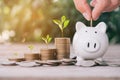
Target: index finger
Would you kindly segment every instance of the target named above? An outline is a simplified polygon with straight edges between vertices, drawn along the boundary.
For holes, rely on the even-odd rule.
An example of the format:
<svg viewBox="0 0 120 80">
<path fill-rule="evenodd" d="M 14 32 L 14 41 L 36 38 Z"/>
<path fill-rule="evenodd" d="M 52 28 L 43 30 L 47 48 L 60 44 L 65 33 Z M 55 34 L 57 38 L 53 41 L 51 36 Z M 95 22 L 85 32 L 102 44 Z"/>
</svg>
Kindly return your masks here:
<svg viewBox="0 0 120 80">
<path fill-rule="evenodd" d="M 86 0 L 74 0 L 75 6 L 78 11 L 81 12 L 86 19 L 89 20 L 91 19 L 91 17 L 92 13 L 91 15 L 92 12 L 89 5 L 88 4 Z"/>
</svg>

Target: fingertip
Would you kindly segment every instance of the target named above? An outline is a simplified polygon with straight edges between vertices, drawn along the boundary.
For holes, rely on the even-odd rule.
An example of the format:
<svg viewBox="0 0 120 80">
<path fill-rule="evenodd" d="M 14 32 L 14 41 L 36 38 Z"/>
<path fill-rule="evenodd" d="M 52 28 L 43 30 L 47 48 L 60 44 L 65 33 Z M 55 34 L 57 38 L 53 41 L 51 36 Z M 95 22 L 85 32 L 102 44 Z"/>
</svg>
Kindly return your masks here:
<svg viewBox="0 0 120 80">
<path fill-rule="evenodd" d="M 91 15 L 86 12 L 84 12 L 83 15 L 86 20 L 90 21 L 91 19 Z"/>
<path fill-rule="evenodd" d="M 92 0 L 90 3 L 91 6 L 94 7 L 96 3 L 96 0 Z"/>
<path fill-rule="evenodd" d="M 89 21 L 91 19 L 92 13 L 91 9 L 89 5 L 86 0 L 74 0 L 75 6 L 78 11 L 82 13 L 85 19 Z"/>
<path fill-rule="evenodd" d="M 95 13 L 93 10 L 92 15 L 92 19 L 95 21 L 99 18 L 100 14 L 101 13 Z"/>
<path fill-rule="evenodd" d="M 93 10 L 92 13 L 92 19 L 96 21 L 99 17 L 103 11 L 105 9 L 101 7 L 102 6 L 96 5 Z"/>
</svg>

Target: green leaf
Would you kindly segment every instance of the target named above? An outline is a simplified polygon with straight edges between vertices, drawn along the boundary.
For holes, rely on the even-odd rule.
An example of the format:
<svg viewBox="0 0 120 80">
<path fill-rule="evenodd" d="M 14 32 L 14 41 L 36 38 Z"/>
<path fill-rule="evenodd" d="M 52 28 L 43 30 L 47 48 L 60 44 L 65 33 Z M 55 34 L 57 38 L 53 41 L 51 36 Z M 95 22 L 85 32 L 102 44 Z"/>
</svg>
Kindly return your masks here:
<svg viewBox="0 0 120 80">
<path fill-rule="evenodd" d="M 67 19 L 64 23 L 64 25 L 63 29 L 65 29 L 68 25 L 70 21 L 68 20 Z"/>
<path fill-rule="evenodd" d="M 44 37 L 42 37 L 42 40 L 46 43 L 47 43 L 47 39 Z"/>
<path fill-rule="evenodd" d="M 60 30 L 64 30 L 63 29 L 62 25 L 59 25 Z"/>
<path fill-rule="evenodd" d="M 43 39 L 46 44 L 47 44 L 51 42 L 52 38 L 52 36 L 51 38 L 48 34 L 46 37 L 42 37 L 42 41 Z"/>
<path fill-rule="evenodd" d="M 18 55 L 17 51 L 15 54 L 14 52 L 14 56 L 18 56 Z"/>
<path fill-rule="evenodd" d="M 28 48 L 31 50 L 33 50 L 34 46 L 33 45 L 29 45 Z"/>
<path fill-rule="evenodd" d="M 59 26 L 61 22 L 59 21 L 61 20 L 53 20 L 53 22 Z"/>
<path fill-rule="evenodd" d="M 48 43 L 47 39 L 45 40 L 44 40 L 46 44 Z"/>
<path fill-rule="evenodd" d="M 45 40 L 47 39 L 43 37 L 42 36 L 42 40 L 46 41 Z"/>
<path fill-rule="evenodd" d="M 61 19 L 62 23 L 66 20 L 66 16 L 62 16 Z"/>
<path fill-rule="evenodd" d="M 71 20 L 66 20 L 66 16 L 62 16 L 61 19 L 62 20 L 53 20 L 54 23 L 58 25 L 61 31 L 62 35 L 63 35 L 64 30 L 68 25 L 70 21 Z"/>
<path fill-rule="evenodd" d="M 62 22 L 59 20 L 53 20 L 54 23 L 57 24 L 60 29 L 62 29 Z"/>
<path fill-rule="evenodd" d="M 48 40 L 50 36 L 48 35 L 46 37 Z"/>
<path fill-rule="evenodd" d="M 52 39 L 51 37 L 48 39 L 48 43 L 50 43 Z"/>
</svg>

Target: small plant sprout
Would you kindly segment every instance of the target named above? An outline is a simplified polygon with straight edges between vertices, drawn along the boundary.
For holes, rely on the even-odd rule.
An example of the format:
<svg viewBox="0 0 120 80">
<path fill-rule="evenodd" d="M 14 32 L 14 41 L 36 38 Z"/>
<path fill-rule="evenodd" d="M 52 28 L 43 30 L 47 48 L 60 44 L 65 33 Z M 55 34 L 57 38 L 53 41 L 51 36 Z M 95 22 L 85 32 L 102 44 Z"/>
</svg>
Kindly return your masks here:
<svg viewBox="0 0 120 80">
<path fill-rule="evenodd" d="M 62 20 L 58 20 L 56 19 L 52 21 L 56 24 L 57 24 L 61 31 L 61 36 L 64 37 L 64 30 L 68 25 L 70 21 L 71 20 L 66 19 L 66 16 L 62 16 L 61 19 Z"/>
<path fill-rule="evenodd" d="M 52 41 L 52 37 L 48 35 L 46 37 L 42 37 L 42 39 L 46 44 L 48 49 L 48 44 Z"/>
<path fill-rule="evenodd" d="M 16 58 L 18 55 L 18 53 L 16 52 L 13 54 Z"/>
<path fill-rule="evenodd" d="M 29 45 L 28 47 L 30 51 L 31 49 L 31 53 L 32 51 L 34 48 L 34 46 L 33 45 Z"/>
</svg>

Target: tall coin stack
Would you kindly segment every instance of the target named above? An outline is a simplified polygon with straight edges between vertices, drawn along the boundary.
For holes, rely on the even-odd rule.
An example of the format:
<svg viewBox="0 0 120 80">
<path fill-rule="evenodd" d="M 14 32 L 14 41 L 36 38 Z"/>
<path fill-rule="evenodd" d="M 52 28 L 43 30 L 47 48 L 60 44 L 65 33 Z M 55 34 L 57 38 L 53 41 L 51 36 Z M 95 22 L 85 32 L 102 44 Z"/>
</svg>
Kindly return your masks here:
<svg viewBox="0 0 120 80">
<path fill-rule="evenodd" d="M 69 58 L 70 54 L 70 38 L 55 38 L 55 44 L 56 48 L 57 56 L 56 56 L 58 60 L 65 59 L 65 58 Z"/>
</svg>

